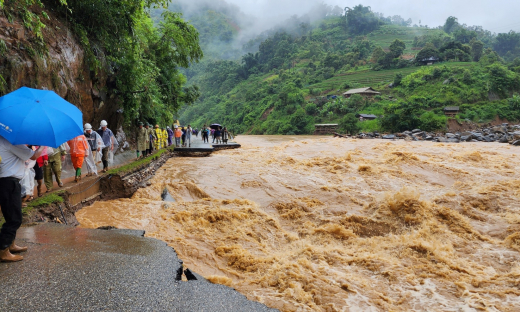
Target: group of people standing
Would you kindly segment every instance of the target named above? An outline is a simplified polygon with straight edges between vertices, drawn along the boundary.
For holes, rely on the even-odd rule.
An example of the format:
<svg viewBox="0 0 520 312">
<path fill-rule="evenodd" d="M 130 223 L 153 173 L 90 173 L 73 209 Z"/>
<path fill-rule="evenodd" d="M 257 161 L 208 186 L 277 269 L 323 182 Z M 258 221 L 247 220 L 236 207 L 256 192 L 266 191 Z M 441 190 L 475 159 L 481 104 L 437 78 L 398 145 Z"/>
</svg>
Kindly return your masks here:
<svg viewBox="0 0 520 312">
<path fill-rule="evenodd" d="M 154 130 L 151 125 L 151 124 L 140 122 L 139 121 L 136 138 L 137 145 L 136 154 L 138 159 L 149 155 L 154 151 L 174 145 L 177 147 L 191 147 L 192 139 L 194 137 L 198 137 L 200 132 L 204 143 L 209 143 L 209 137 L 212 136 L 212 143 L 222 143 L 227 144 L 231 136 L 226 127 L 216 127 L 210 128 L 205 125 L 201 130 L 194 129 L 189 125 L 185 127 L 174 125 L 172 130 L 168 125 L 166 128 L 156 125 Z"/>
<path fill-rule="evenodd" d="M 136 139 L 137 143 L 137 158 L 145 157 L 151 154 L 154 150 L 158 150 L 166 147 L 172 145 L 173 132 L 168 125 L 166 128 L 156 125 L 153 129 L 151 124 L 144 124 L 143 122 L 139 122 Z"/>
<path fill-rule="evenodd" d="M 227 144 L 229 139 L 231 135 L 230 134 L 226 127 L 222 127 L 220 126 L 212 128 L 208 128 L 205 124 L 202 130 L 202 138 L 204 143 L 209 143 L 209 138 L 211 135 L 212 139 L 212 143 L 216 143 L 219 144 L 224 143 L 222 144 Z"/>
<path fill-rule="evenodd" d="M 181 127 L 174 125 L 172 130 L 168 125 L 166 128 L 156 125 L 154 130 L 152 129 L 150 124 L 144 124 L 143 122 L 139 122 L 136 138 L 137 146 L 136 152 L 137 158 L 149 156 L 154 150 L 158 150 L 175 144 L 176 147 L 190 147 L 192 136 L 195 132 L 189 124 L 187 127 Z"/>
</svg>

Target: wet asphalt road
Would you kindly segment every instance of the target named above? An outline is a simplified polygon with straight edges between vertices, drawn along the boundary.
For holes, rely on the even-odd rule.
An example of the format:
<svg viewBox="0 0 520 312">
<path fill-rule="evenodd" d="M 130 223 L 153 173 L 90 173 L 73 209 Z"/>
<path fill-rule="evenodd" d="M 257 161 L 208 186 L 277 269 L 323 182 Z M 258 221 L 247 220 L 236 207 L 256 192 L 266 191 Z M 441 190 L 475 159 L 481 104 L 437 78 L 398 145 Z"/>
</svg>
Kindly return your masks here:
<svg viewBox="0 0 520 312">
<path fill-rule="evenodd" d="M 202 279 L 185 282 L 177 280 L 182 269 L 182 265 L 173 249 L 161 241 L 142 237 L 145 232 L 128 230 L 100 230 L 84 229 L 49 223 L 21 228 L 18 232 L 17 244 L 29 246 L 28 252 L 22 254 L 25 260 L 15 263 L 0 263 L 0 311 L 216 311 L 275 311 L 259 303 L 247 300 L 245 296 L 226 286 L 212 284 Z"/>
</svg>

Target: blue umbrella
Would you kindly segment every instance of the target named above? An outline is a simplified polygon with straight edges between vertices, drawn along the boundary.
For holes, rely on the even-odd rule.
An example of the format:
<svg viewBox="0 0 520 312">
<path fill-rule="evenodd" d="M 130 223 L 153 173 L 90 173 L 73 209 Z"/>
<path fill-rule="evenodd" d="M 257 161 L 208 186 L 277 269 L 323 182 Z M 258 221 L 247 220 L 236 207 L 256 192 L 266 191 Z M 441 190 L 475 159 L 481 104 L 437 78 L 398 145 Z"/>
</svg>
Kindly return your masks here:
<svg viewBox="0 0 520 312">
<path fill-rule="evenodd" d="M 47 146 L 55 148 L 67 141 L 79 135 L 83 134 L 82 117 L 82 112 L 75 106 L 68 102 L 52 91 L 32 89 L 27 87 L 23 87 L 0 98 L 0 135 L 9 141 L 12 145 L 25 144 Z"/>
</svg>

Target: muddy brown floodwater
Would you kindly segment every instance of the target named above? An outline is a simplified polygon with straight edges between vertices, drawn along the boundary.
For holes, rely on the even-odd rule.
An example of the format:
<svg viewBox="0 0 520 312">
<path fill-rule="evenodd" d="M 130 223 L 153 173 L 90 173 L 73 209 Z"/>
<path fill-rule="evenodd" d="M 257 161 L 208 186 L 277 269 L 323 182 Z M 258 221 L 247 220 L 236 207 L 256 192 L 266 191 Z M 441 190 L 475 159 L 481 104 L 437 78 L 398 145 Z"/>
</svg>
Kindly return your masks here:
<svg viewBox="0 0 520 312">
<path fill-rule="evenodd" d="M 148 236 L 163 240 L 175 249 L 187 267 L 216 283 L 232 286 L 249 298 L 284 311 L 520 311 L 520 148 L 505 144 L 493 143 L 444 144 L 440 143 L 343 139 L 303 136 L 240 136 L 241 149 L 216 152 L 210 158 L 171 158 L 157 173 L 149 187 L 140 190 L 131 198 L 96 203 L 78 212 L 76 217 L 82 226 L 92 228 L 109 225 L 121 228 L 144 229 Z M 168 203 L 160 200 L 165 186 L 177 201 Z"/>
</svg>

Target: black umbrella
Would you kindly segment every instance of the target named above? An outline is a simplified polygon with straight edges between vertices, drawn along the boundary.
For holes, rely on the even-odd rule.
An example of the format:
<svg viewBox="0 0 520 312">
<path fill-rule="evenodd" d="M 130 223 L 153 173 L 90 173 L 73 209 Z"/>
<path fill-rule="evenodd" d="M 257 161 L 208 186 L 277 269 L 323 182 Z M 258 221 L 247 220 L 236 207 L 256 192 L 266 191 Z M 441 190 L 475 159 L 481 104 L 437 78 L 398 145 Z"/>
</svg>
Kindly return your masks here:
<svg viewBox="0 0 520 312">
<path fill-rule="evenodd" d="M 223 127 L 219 124 L 213 124 L 209 126 L 211 127 L 209 128 L 217 130 L 218 129 L 222 128 Z"/>
</svg>

